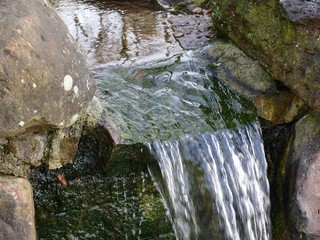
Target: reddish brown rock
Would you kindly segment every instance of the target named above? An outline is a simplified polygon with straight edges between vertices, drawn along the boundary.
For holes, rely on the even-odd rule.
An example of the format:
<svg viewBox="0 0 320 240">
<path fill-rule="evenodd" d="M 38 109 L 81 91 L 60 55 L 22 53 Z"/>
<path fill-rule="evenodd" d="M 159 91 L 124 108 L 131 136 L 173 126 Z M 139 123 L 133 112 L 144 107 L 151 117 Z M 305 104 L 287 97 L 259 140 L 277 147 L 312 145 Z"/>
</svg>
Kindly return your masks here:
<svg viewBox="0 0 320 240">
<path fill-rule="evenodd" d="M 26 179 L 13 177 L 9 176 L 0 176 L 0 239 L 5 239 L 12 240 L 10 239 L 29 240 L 36 240 L 36 233 L 34 217 L 34 210 L 32 188 L 30 184 Z"/>
<path fill-rule="evenodd" d="M 293 235 L 293 239 L 320 239 L 320 157 L 320 114 L 315 112 L 306 116 L 297 122 L 295 129 L 295 137 L 293 142 L 292 149 L 287 162 L 287 166 L 288 172 L 287 177 L 290 183 L 290 187 L 283 193 L 286 194 L 290 193 L 288 209 L 290 218 L 288 220 L 292 223 Z"/>
</svg>

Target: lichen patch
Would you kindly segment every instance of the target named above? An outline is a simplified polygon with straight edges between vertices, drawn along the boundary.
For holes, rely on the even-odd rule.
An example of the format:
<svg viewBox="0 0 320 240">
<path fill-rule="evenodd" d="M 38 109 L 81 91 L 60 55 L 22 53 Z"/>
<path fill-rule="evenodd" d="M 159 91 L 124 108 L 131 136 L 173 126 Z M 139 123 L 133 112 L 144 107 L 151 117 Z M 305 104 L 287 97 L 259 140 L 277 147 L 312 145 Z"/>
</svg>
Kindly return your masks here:
<svg viewBox="0 0 320 240">
<path fill-rule="evenodd" d="M 72 125 L 78 120 L 79 116 L 80 115 L 76 114 L 73 116 L 72 117 L 70 121 L 70 125 Z"/>
<path fill-rule="evenodd" d="M 66 75 L 64 78 L 63 87 L 64 85 L 64 90 L 66 91 L 70 91 L 72 88 L 73 84 L 73 80 L 71 76 L 70 75 Z"/>
<path fill-rule="evenodd" d="M 73 89 L 74 93 L 78 98 L 79 94 L 79 90 L 77 86 L 74 86 Z"/>
</svg>

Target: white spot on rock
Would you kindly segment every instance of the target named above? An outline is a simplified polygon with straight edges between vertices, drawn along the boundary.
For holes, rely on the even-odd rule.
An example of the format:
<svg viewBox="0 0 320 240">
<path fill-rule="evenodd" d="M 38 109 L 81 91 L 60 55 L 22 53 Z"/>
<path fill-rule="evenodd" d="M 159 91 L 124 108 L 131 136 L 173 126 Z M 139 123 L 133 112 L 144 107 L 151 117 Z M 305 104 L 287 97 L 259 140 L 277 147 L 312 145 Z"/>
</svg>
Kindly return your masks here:
<svg viewBox="0 0 320 240">
<path fill-rule="evenodd" d="M 25 81 L 24 79 L 23 79 L 21 79 L 21 83 L 23 83 L 24 85 Z"/>
<path fill-rule="evenodd" d="M 73 89 L 74 93 L 78 98 L 79 92 L 79 90 L 77 86 L 74 86 Z"/>
<path fill-rule="evenodd" d="M 63 121 L 59 123 L 60 128 L 61 127 L 64 126 L 64 122 Z"/>
<path fill-rule="evenodd" d="M 63 87 L 64 85 L 64 90 L 66 91 L 70 91 L 72 88 L 73 84 L 73 80 L 71 76 L 70 75 L 66 75 L 64 78 Z"/>
<path fill-rule="evenodd" d="M 86 79 L 86 86 L 88 90 L 90 90 L 89 86 L 89 82 L 87 78 Z"/>
<path fill-rule="evenodd" d="M 39 110 L 36 110 L 32 111 L 36 114 L 38 111 Z"/>
<path fill-rule="evenodd" d="M 78 114 L 74 114 L 76 115 L 72 116 L 70 123 L 70 125 L 72 125 L 78 120 L 79 116 Z"/>
<path fill-rule="evenodd" d="M 18 124 L 19 126 L 23 127 L 25 123 L 24 121 L 20 121 Z"/>
<path fill-rule="evenodd" d="M 34 83 L 32 84 L 33 88 L 36 88 L 38 86 Z"/>
</svg>

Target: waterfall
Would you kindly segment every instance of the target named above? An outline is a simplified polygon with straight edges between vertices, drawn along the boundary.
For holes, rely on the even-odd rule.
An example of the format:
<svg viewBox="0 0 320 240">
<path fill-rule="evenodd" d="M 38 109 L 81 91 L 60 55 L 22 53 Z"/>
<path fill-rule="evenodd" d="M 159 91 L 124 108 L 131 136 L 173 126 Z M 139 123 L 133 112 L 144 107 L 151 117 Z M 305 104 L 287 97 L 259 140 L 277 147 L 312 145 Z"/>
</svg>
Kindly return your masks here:
<svg viewBox="0 0 320 240">
<path fill-rule="evenodd" d="M 151 174 L 163 198 L 175 231 L 177 239 L 226 240 L 235 240 L 239 239 L 248 240 L 263 240 L 271 239 L 269 212 L 270 207 L 269 196 L 269 187 L 267 179 L 267 164 L 265 160 L 259 124 L 252 124 L 232 130 L 222 130 L 213 134 L 208 133 L 195 136 L 185 136 L 178 140 L 162 141 L 157 140 L 146 144 L 158 162 L 158 167 L 150 167 Z"/>
</svg>

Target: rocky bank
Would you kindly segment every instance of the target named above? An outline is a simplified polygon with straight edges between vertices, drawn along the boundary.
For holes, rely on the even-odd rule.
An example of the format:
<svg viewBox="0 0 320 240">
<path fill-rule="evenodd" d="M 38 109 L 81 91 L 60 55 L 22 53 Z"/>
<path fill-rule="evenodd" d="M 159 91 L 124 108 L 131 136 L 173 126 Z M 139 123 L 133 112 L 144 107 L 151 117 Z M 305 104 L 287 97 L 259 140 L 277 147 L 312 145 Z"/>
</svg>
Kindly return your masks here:
<svg viewBox="0 0 320 240">
<path fill-rule="evenodd" d="M 213 11 L 212 16 L 215 29 L 226 36 L 249 56 L 262 66 L 265 71 L 269 73 L 272 79 L 260 74 L 253 74 L 254 78 L 239 75 L 243 65 L 243 61 L 238 61 L 238 66 L 233 66 L 239 55 L 221 49 L 220 43 L 213 44 L 215 61 L 222 62 L 228 59 L 234 62 L 221 66 L 220 75 L 230 74 L 230 69 L 237 69 L 229 85 L 241 92 L 252 100 L 263 122 L 266 154 L 269 164 L 272 205 L 272 215 L 274 239 L 320 239 L 319 208 L 320 192 L 317 186 L 319 173 L 318 160 L 320 140 L 319 135 L 320 117 L 319 85 L 320 75 L 319 65 L 320 61 L 320 3 L 316 0 L 307 1 L 291 0 L 268 0 L 264 1 L 254 0 L 227 1 L 223 0 L 211 0 L 207 3 Z"/>
<path fill-rule="evenodd" d="M 318 187 L 320 142 L 320 107 L 319 94 L 320 30 L 319 7 L 320 3 L 316 0 L 306 1 L 292 0 L 240 1 L 209 0 L 206 6 L 212 9 L 212 19 L 216 30 L 228 36 L 238 47 L 225 40 L 216 41 L 205 53 L 211 58 L 218 76 L 233 88 L 252 100 L 264 125 L 265 146 L 269 167 L 272 196 L 274 239 L 320 239 L 319 213 L 320 191 Z M 28 177 L 31 168 L 44 164 L 52 169 L 60 167 L 74 159 L 79 140 L 84 131 L 89 135 L 93 130 L 84 125 L 98 126 L 101 135 L 92 135 L 99 147 L 105 146 L 104 141 L 111 145 L 117 142 L 117 133 L 107 120 L 101 120 L 102 112 L 99 102 L 94 96 L 95 84 L 76 44 L 66 27 L 54 11 L 44 2 L 40 0 L 27 1 L 23 0 L 12 1 L 6 0 L 0 3 L 2 37 L 0 43 L 0 173 Z M 34 214 L 31 187 L 27 181 L 17 177 L 9 177 L 1 175 L 0 184 L 3 190 L 0 196 L 0 216 L 1 239 L 13 239 L 28 235 L 35 240 Z M 177 1 L 170 1 L 163 4 L 174 6 Z"/>
<path fill-rule="evenodd" d="M 23 177 L 28 177 L 31 168 L 43 164 L 51 168 L 60 167 L 74 159 L 87 115 L 87 109 L 95 93 L 95 83 L 87 66 L 73 38 L 65 25 L 53 9 L 41 0 L 21 0 L 13 1 L 5 0 L 0 3 L 1 28 L 0 49 L 0 173 Z M 15 177 L 7 177 L 0 175 L 1 192 L 0 197 L 0 226 L 1 230 L 0 239 L 36 239 L 34 217 L 32 190 L 27 180 Z"/>
</svg>

